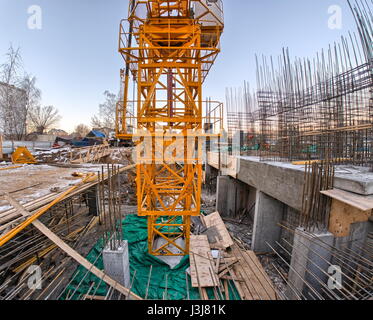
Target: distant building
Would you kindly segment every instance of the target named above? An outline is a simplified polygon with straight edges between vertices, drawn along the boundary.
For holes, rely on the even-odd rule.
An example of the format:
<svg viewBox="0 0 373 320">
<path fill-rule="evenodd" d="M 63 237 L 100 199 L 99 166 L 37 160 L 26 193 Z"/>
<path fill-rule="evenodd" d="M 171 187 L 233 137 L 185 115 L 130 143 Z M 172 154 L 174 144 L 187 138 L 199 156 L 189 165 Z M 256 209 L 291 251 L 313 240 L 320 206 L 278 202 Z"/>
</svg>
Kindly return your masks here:
<svg viewBox="0 0 373 320">
<path fill-rule="evenodd" d="M 61 129 L 51 129 L 48 133 L 48 135 L 52 135 L 62 137 L 66 137 L 70 135 L 65 131 Z"/>
<path fill-rule="evenodd" d="M 4 134 L 7 139 L 18 140 L 23 138 L 26 134 L 27 128 L 26 124 L 27 118 L 26 110 L 27 98 L 25 90 L 5 83 L 0 81 L 0 134 Z"/>
</svg>

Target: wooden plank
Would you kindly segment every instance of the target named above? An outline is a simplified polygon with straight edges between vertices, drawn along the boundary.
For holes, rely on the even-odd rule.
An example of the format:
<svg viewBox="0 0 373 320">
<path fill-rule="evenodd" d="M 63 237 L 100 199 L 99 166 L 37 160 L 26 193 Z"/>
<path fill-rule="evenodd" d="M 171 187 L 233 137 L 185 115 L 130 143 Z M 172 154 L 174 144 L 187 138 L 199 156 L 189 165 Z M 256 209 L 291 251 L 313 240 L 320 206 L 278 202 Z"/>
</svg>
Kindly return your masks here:
<svg viewBox="0 0 373 320">
<path fill-rule="evenodd" d="M 101 301 L 105 300 L 105 297 L 103 296 L 98 296 L 88 295 L 83 296 L 86 298 L 84 299 L 91 300 L 103 300 Z"/>
<path fill-rule="evenodd" d="M 243 279 L 244 279 L 244 283 L 240 283 L 241 289 L 244 293 L 242 297 L 243 300 L 262 300 L 261 298 L 255 290 L 255 289 L 251 282 L 250 278 L 252 277 L 251 273 L 250 271 L 248 275 L 247 273 L 248 271 L 244 269 L 243 265 L 240 263 L 238 263 L 234 265 L 233 269 L 235 274 Z M 235 283 L 235 284 L 237 288 L 237 283 Z"/>
<path fill-rule="evenodd" d="M 211 255 L 211 250 L 209 245 L 207 235 L 192 235 L 190 241 L 190 270 L 192 282 L 192 287 L 202 287 L 200 288 L 209 287 L 214 287 L 219 286 L 219 281 L 215 272 L 214 268 L 213 259 Z M 211 273 L 213 276 L 212 278 Z"/>
<path fill-rule="evenodd" d="M 358 195 L 353 193 L 338 189 L 331 189 L 333 190 L 321 191 L 320 193 L 344 203 L 349 205 L 362 211 L 372 210 L 373 208 L 373 198 L 370 196 L 364 196 Z"/>
<path fill-rule="evenodd" d="M 219 213 L 220 212 L 216 212 L 202 218 L 207 228 L 215 227 L 216 230 L 219 236 L 219 240 L 218 238 L 216 244 L 212 244 L 212 246 L 216 246 L 217 248 L 226 249 L 232 246 L 234 243 Z"/>
<path fill-rule="evenodd" d="M 360 210 L 334 198 L 332 202 L 329 220 L 329 230 L 334 236 L 339 237 L 344 237 L 349 236 L 350 232 L 350 228 L 352 223 L 368 221 L 372 213 L 372 210 L 364 211 Z"/>
<path fill-rule="evenodd" d="M 250 293 L 253 300 L 276 300 L 277 296 L 276 292 L 269 278 L 266 274 L 262 266 L 256 256 L 254 252 L 250 251 L 242 251 L 236 245 L 233 249 L 234 253 L 237 257 L 239 259 L 239 263 L 234 266 L 234 270 L 245 280 L 245 284 L 247 289 Z M 244 285 L 241 286 L 245 287 Z"/>
<path fill-rule="evenodd" d="M 224 265 L 220 268 L 219 273 L 219 278 L 223 276 L 229 272 L 229 268 L 232 268 L 232 264 L 233 265 L 239 261 L 236 258 L 235 260 L 229 263 L 222 264 Z"/>
<path fill-rule="evenodd" d="M 262 266 L 258 258 L 254 252 L 252 251 L 248 251 L 248 250 L 244 253 L 248 258 L 246 260 L 257 277 L 258 277 L 261 284 L 265 290 L 270 300 L 277 300 L 277 294 L 272 282 Z"/>
<path fill-rule="evenodd" d="M 230 274 L 232 278 L 232 279 L 241 299 L 244 300 L 254 300 L 251 294 L 251 293 L 243 283 L 241 286 L 240 282 L 233 280 L 238 277 L 237 276 L 235 269 L 238 270 L 235 267 L 234 269 L 230 269 Z"/>
<path fill-rule="evenodd" d="M 245 282 L 245 280 L 241 278 L 234 277 L 225 275 L 226 276 L 221 277 L 221 279 L 225 280 L 229 280 L 241 282 Z"/>
<path fill-rule="evenodd" d="M 206 288 L 201 288 L 202 295 L 201 299 L 206 301 L 209 300 L 208 294 Z"/>
<path fill-rule="evenodd" d="M 54 243 L 69 256 L 96 276 L 110 286 L 114 288 L 125 296 L 138 300 L 142 300 L 142 298 L 136 295 L 116 281 L 111 278 L 106 274 L 92 264 L 86 259 L 68 245 L 60 238 L 43 224 L 39 220 L 35 220 L 32 224 L 41 232 Z M 8 194 L 5 194 L 5 196 L 11 205 L 20 211 L 22 215 L 26 216 L 30 215 L 30 212 L 26 211 L 22 205 Z"/>
</svg>

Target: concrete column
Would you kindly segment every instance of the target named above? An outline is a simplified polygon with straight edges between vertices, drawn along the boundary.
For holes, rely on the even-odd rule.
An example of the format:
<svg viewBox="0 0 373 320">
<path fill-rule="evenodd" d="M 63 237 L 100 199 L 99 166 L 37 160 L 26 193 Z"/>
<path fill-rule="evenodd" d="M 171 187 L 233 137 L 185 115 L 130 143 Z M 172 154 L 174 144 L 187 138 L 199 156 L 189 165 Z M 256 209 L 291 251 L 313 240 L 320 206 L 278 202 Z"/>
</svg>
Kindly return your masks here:
<svg viewBox="0 0 373 320">
<path fill-rule="evenodd" d="M 239 214 L 241 214 L 244 209 L 249 209 L 249 186 L 229 176 L 219 176 L 217 179 L 217 189 L 216 206 L 216 210 L 224 217 L 228 217 L 235 218 Z"/>
<path fill-rule="evenodd" d="M 229 176 L 221 176 L 217 177 L 217 183 L 216 204 L 216 210 L 223 216 L 228 216 L 229 214 L 229 210 L 233 208 L 232 207 L 231 203 L 234 202 L 234 195 L 232 192 L 232 184 Z"/>
<path fill-rule="evenodd" d="M 104 249 L 103 254 L 104 269 L 105 273 L 118 282 L 127 288 L 131 287 L 130 286 L 130 269 L 128 249 L 128 241 L 123 240 L 119 246 L 117 250 L 111 250 L 110 245 L 109 245 Z"/>
<path fill-rule="evenodd" d="M 306 234 L 302 228 L 297 228 L 295 234 L 289 273 L 288 278 L 288 286 L 285 293 L 288 298 L 293 300 L 302 295 L 308 299 L 319 299 L 315 293 L 321 294 L 323 287 L 328 285 L 328 270 L 330 266 L 329 262 L 331 261 L 332 255 L 332 251 L 329 246 L 333 246 L 334 242 L 334 235 L 328 232 L 320 233 Z"/>
<path fill-rule="evenodd" d="M 268 246 L 267 241 L 272 247 L 276 247 L 276 241 L 280 241 L 281 227 L 277 224 L 282 221 L 283 217 L 283 212 L 284 204 L 262 192 L 257 190 L 256 193 L 256 200 L 254 221 L 253 232 L 252 249 L 253 251 L 263 253 L 272 252 L 271 248 Z"/>
</svg>

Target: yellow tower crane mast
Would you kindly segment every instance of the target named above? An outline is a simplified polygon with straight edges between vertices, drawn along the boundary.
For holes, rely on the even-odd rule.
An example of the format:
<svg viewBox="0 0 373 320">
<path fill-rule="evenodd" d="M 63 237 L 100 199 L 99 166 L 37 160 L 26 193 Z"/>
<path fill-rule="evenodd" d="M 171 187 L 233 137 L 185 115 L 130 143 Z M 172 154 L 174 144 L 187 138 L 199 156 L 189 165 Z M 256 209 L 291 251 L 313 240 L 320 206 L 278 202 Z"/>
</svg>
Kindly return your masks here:
<svg viewBox="0 0 373 320">
<path fill-rule="evenodd" d="M 138 147 L 137 170 L 137 195 L 139 216 L 148 216 L 148 235 L 149 253 L 153 255 L 188 255 L 189 251 L 191 217 L 200 215 L 202 175 L 202 163 L 200 146 L 196 140 L 207 135 L 219 134 L 222 129 L 222 103 L 209 101 L 204 103 L 202 96 L 202 85 L 220 51 L 220 40 L 224 25 L 222 0 L 130 0 L 128 18 L 120 23 L 119 50 L 125 61 L 125 68 L 121 74 L 124 84 L 122 101 L 118 102 L 116 116 L 116 133 L 118 139 L 133 139 Z M 129 76 L 133 76 L 136 95 L 133 100 L 129 101 Z"/>
</svg>

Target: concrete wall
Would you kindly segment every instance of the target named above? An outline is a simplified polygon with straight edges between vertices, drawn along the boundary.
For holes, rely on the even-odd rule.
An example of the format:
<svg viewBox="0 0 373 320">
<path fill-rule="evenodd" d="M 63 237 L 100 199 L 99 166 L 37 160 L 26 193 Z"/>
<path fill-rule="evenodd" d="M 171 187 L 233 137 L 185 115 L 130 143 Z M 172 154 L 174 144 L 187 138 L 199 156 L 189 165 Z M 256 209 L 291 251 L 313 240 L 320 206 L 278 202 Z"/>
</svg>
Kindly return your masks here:
<svg viewBox="0 0 373 320">
<path fill-rule="evenodd" d="M 330 249 L 334 247 L 359 257 L 364 256 L 363 248 L 368 239 L 367 234 L 373 231 L 373 220 L 352 224 L 349 236 L 340 238 L 328 232 L 312 234 L 316 239 L 320 239 L 319 243 L 307 239 L 304 235 L 298 236 L 278 225 L 285 220 L 294 227 L 298 225 L 302 202 L 304 178 L 303 167 L 280 163 L 266 163 L 258 160 L 240 157 L 236 175 L 221 176 L 217 178 L 217 209 L 223 216 L 236 217 L 243 208 L 249 209 L 255 203 L 255 209 L 253 213 L 253 230 L 252 249 L 257 253 L 272 253 L 272 247 L 278 250 L 281 246 L 290 253 L 291 263 L 289 275 L 289 280 L 298 293 L 310 299 L 316 298 L 327 282 L 328 276 L 327 272 L 330 265 L 345 266 L 346 261 L 337 260 Z M 356 170 L 356 174 L 343 174 L 341 168 L 335 179 L 335 187 L 362 195 L 368 195 L 373 193 L 373 174 L 366 173 L 364 168 L 350 169 Z M 296 298 L 295 291 L 288 287 L 288 294 L 290 298 Z M 304 278 L 317 292 L 313 292 L 303 280 Z M 356 266 L 352 261 L 349 269 L 353 271 Z M 212 162 L 212 166 L 216 166 L 216 163 Z"/>
</svg>

